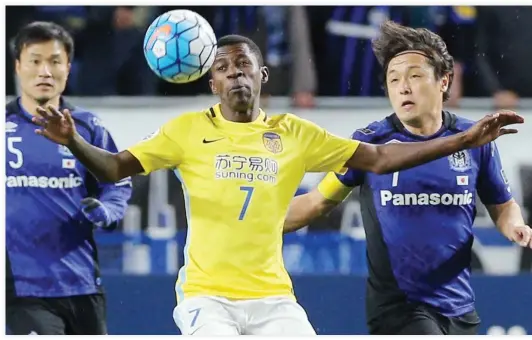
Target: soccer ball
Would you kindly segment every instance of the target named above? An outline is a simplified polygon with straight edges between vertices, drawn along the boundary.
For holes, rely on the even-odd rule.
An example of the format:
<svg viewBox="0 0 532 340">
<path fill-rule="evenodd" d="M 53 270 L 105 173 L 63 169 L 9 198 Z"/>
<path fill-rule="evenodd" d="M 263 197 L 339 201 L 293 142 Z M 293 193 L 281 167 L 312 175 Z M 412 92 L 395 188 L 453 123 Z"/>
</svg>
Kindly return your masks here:
<svg viewBox="0 0 532 340">
<path fill-rule="evenodd" d="M 193 11 L 185 10 L 174 10 L 163 14 L 154 20 L 147 30 L 143 44 L 144 54 L 148 64 L 153 72 L 166 81 L 173 83 L 187 83 L 197 80 L 207 72 L 214 61 L 216 50 L 216 37 L 210 24 L 201 16 Z"/>
</svg>

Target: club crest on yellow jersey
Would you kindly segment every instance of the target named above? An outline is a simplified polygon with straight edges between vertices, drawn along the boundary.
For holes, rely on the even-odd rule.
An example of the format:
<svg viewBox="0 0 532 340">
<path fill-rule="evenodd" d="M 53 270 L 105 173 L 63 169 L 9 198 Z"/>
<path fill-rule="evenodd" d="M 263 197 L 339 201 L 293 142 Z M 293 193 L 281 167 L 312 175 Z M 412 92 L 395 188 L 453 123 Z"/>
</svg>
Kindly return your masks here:
<svg viewBox="0 0 532 340">
<path fill-rule="evenodd" d="M 282 143 L 281 138 L 278 134 L 270 132 L 268 132 L 263 134 L 263 142 L 266 149 L 271 152 L 276 154 L 279 153 L 283 151 L 283 147 Z"/>
</svg>

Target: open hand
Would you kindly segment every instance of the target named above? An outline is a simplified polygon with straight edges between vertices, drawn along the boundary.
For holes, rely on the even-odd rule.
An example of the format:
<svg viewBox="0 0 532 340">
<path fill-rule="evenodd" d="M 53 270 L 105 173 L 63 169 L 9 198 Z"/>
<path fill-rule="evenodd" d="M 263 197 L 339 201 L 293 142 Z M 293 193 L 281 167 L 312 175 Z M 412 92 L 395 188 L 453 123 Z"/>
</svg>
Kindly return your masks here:
<svg viewBox="0 0 532 340">
<path fill-rule="evenodd" d="M 514 134 L 518 132 L 516 129 L 506 128 L 504 127 L 513 124 L 520 124 L 524 122 L 524 118 L 512 111 L 503 110 L 494 114 L 490 114 L 481 119 L 465 132 L 465 142 L 468 148 L 472 148 L 481 146 L 495 140 L 500 136 L 507 134 Z"/>
<path fill-rule="evenodd" d="M 62 112 L 50 105 L 45 109 L 38 106 L 37 111 L 42 117 L 33 117 L 32 120 L 35 124 L 39 125 L 42 129 L 35 130 L 36 133 L 43 136 L 56 143 L 64 145 L 68 145 L 75 135 L 76 133 L 76 127 L 69 110 L 66 109 Z"/>
</svg>

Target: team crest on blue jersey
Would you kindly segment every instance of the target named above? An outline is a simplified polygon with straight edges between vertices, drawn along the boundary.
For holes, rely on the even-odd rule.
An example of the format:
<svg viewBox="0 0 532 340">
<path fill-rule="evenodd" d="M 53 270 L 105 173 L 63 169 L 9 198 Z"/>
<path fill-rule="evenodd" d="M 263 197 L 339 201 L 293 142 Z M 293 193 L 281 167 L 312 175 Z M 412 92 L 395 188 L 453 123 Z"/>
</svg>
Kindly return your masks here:
<svg viewBox="0 0 532 340">
<path fill-rule="evenodd" d="M 458 172 L 463 172 L 467 171 L 471 169 L 471 158 L 469 153 L 467 150 L 463 150 L 450 155 L 448 158 L 450 166 L 451 169 Z"/>
<path fill-rule="evenodd" d="M 283 148 L 282 142 L 280 137 L 277 133 L 268 132 L 263 134 L 263 141 L 265 148 L 269 151 L 273 153 L 278 153 L 282 152 Z"/>
<path fill-rule="evenodd" d="M 58 145 L 58 152 L 62 155 L 68 157 L 73 157 L 73 155 L 69 149 L 66 146 L 62 145 Z"/>
</svg>

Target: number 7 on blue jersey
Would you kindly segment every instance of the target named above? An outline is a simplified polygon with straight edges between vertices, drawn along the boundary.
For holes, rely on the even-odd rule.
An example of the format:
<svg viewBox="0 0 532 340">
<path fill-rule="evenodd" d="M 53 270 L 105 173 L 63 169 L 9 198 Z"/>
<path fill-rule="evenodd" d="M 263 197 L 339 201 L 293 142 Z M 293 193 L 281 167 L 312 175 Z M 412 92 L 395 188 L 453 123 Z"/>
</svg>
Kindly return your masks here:
<svg viewBox="0 0 532 340">
<path fill-rule="evenodd" d="M 246 196 L 244 202 L 244 203 L 239 216 L 239 220 L 243 220 L 244 218 L 253 193 L 254 191 L 254 187 L 242 186 L 240 188 L 241 191 L 245 191 L 246 192 Z"/>
</svg>

